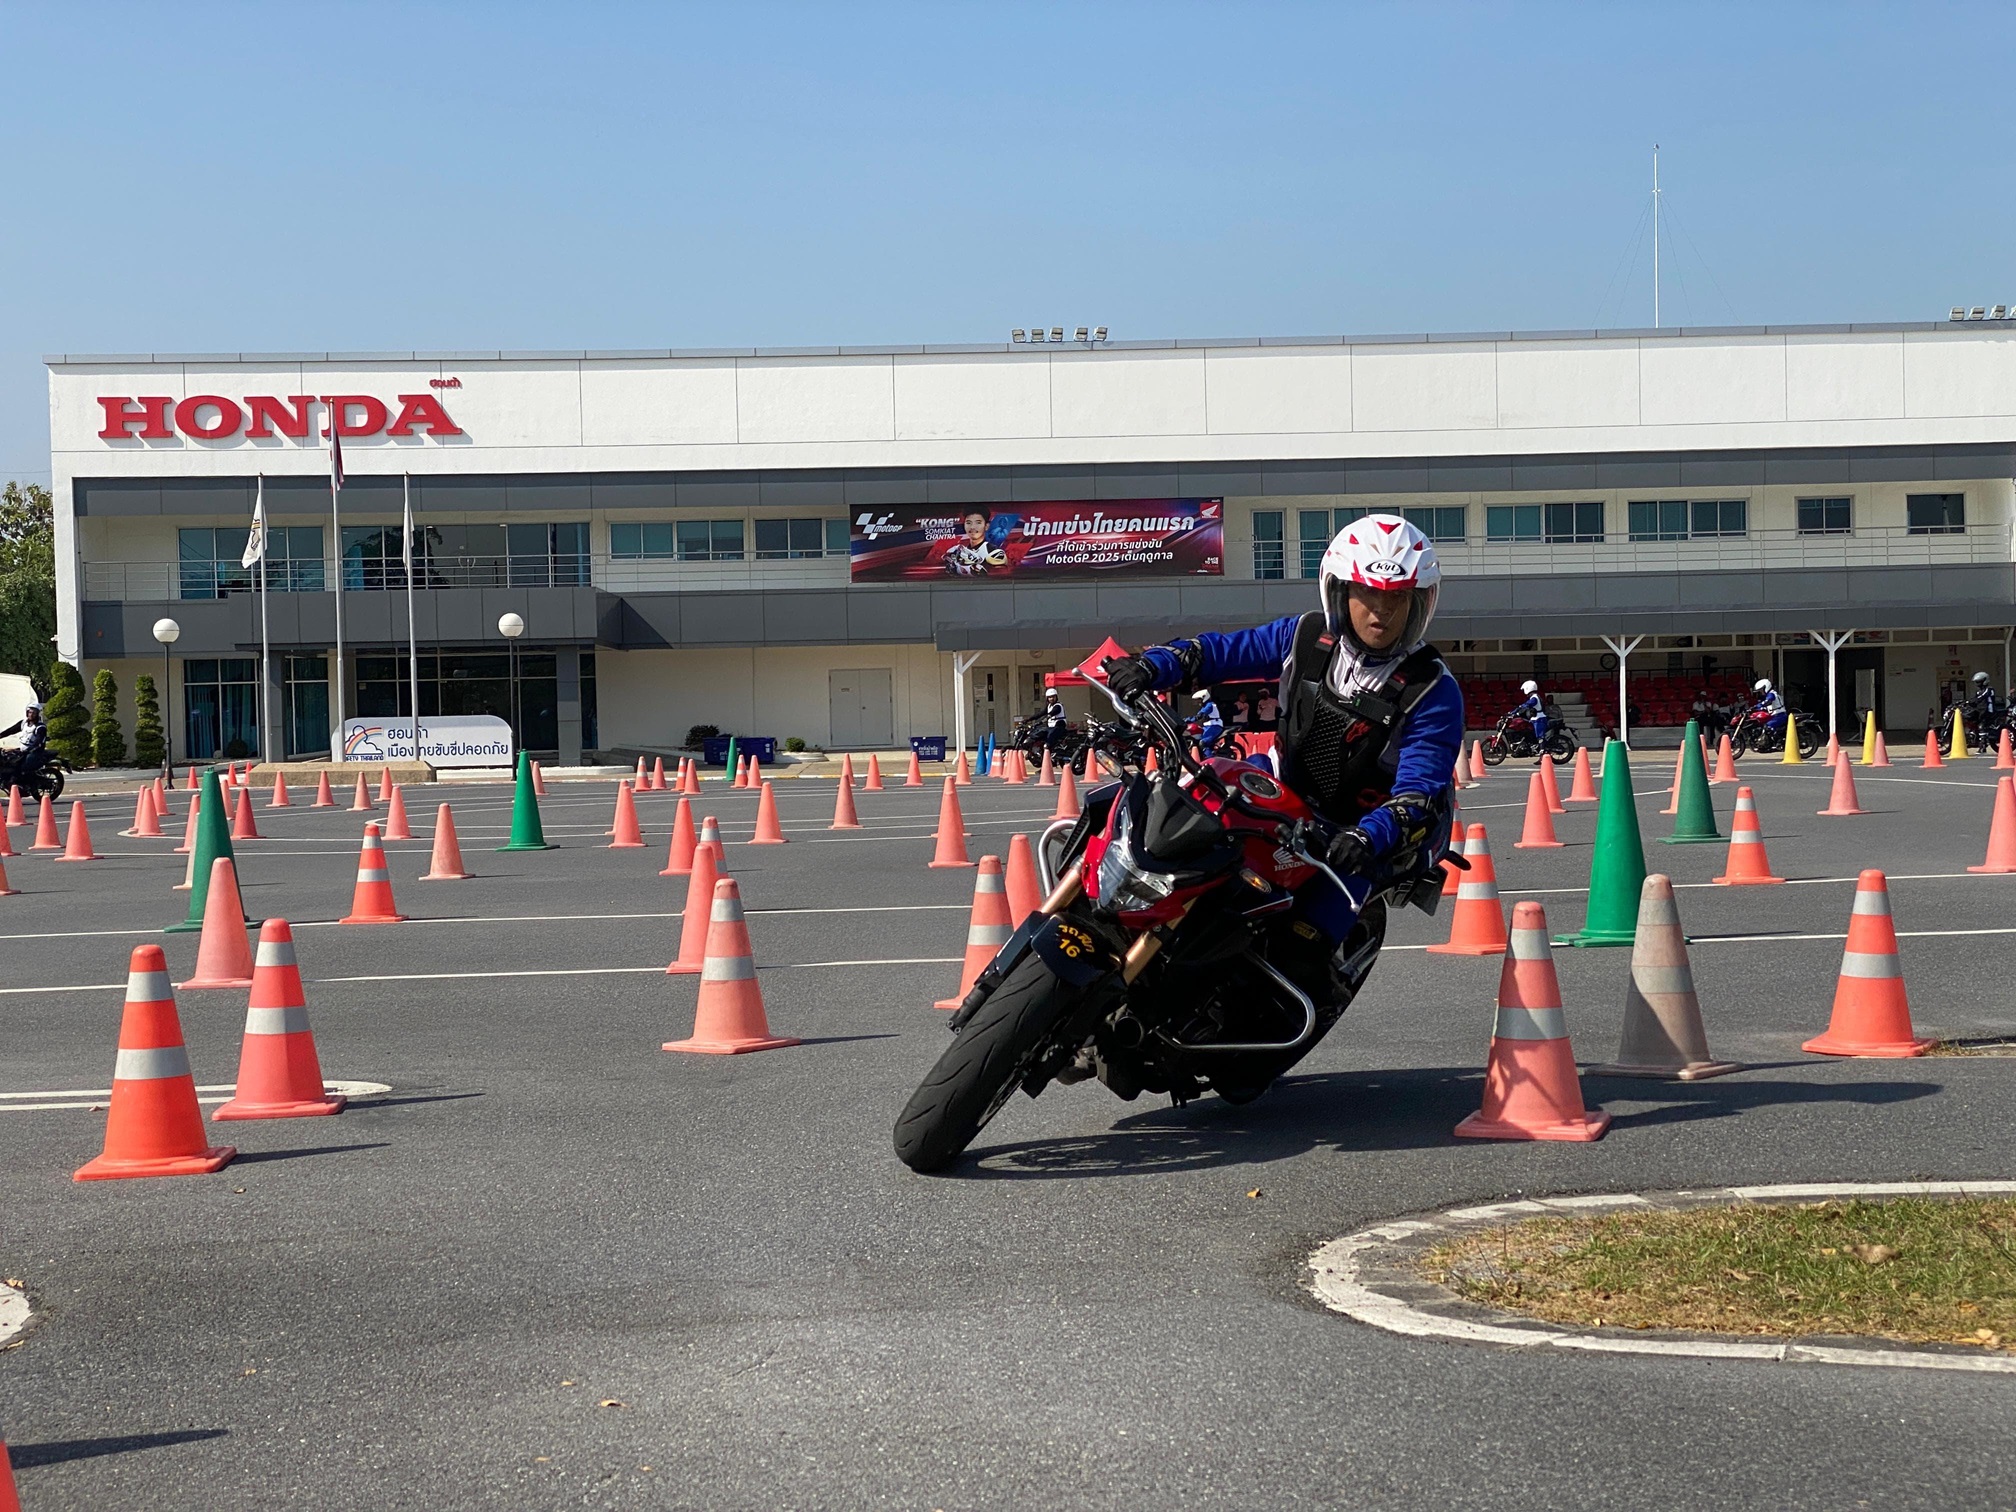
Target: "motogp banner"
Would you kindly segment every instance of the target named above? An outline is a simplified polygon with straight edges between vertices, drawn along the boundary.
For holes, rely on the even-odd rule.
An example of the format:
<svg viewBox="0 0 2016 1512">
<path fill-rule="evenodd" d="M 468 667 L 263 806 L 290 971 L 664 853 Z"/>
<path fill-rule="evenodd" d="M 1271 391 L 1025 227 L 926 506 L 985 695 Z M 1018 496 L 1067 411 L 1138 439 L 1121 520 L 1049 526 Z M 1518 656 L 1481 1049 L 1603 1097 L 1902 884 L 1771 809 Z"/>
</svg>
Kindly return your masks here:
<svg viewBox="0 0 2016 1512">
<path fill-rule="evenodd" d="M 851 581 L 1042 580 L 1128 576 L 1223 575 L 1223 498 L 1063 501 L 1026 504 L 902 507 L 859 512 L 851 524 Z"/>
</svg>

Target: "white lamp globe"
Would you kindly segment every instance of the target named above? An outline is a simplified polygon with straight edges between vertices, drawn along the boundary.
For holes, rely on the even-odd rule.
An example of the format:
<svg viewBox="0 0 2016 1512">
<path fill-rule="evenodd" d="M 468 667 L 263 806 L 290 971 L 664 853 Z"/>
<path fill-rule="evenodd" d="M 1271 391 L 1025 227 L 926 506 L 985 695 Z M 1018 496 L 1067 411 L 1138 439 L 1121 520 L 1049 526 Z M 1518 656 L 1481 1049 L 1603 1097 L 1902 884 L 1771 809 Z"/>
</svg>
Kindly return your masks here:
<svg viewBox="0 0 2016 1512">
<path fill-rule="evenodd" d="M 177 621 L 172 618 L 165 617 L 156 621 L 152 628 L 153 637 L 159 642 L 165 645 L 174 643 L 179 637 L 181 629 Z"/>
<path fill-rule="evenodd" d="M 507 612 L 498 620 L 498 631 L 507 638 L 515 640 L 524 633 L 525 625 L 523 618 L 515 612 Z"/>
</svg>

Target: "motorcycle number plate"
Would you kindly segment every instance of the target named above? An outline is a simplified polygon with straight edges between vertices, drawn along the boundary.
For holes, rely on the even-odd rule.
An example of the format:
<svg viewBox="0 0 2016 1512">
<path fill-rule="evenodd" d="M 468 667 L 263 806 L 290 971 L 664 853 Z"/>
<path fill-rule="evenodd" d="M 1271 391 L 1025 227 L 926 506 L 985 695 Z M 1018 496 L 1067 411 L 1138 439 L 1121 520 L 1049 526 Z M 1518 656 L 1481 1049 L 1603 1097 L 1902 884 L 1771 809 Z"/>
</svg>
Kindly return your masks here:
<svg viewBox="0 0 2016 1512">
<path fill-rule="evenodd" d="M 1273 779 L 1257 771 L 1250 770 L 1239 773 L 1239 781 L 1243 790 L 1258 798 L 1269 800 L 1277 799 L 1281 794 L 1280 786 Z"/>
<path fill-rule="evenodd" d="M 1038 954 L 1057 976 L 1074 985 L 1082 986 L 1104 974 L 1112 964 L 1092 935 L 1080 926 L 1062 918 L 1053 918 L 1037 932 L 1032 943 Z"/>
</svg>

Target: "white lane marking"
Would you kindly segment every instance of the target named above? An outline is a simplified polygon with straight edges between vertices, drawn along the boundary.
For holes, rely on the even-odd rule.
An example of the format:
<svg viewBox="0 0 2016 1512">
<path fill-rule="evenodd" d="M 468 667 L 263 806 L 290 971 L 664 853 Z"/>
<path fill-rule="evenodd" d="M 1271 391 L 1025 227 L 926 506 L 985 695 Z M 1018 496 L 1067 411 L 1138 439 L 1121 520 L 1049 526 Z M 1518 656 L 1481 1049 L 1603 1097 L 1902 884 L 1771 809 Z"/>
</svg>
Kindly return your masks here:
<svg viewBox="0 0 2016 1512">
<path fill-rule="evenodd" d="M 12 1286 L 0 1285 L 0 1345 L 26 1327 L 31 1311 L 25 1295 Z"/>
<path fill-rule="evenodd" d="M 655 966 L 547 969 L 512 971 L 481 971 L 372 975 L 306 979 L 310 985 L 408 981 L 486 979 L 524 977 L 587 976 L 617 974 L 645 974 L 666 975 L 664 967 Z M 758 964 L 758 970 L 842 968 L 922 964 L 957 964 L 963 956 L 927 958 L 896 958 L 788 963 Z"/>
<path fill-rule="evenodd" d="M 111 1089 L 69 1089 L 60 1091 L 21 1093 L 0 1093 L 0 1113 L 59 1110 L 102 1111 L 110 1099 Z M 346 1096 L 353 1101 L 362 1101 L 380 1096 L 392 1090 L 390 1085 L 376 1082 L 324 1080 L 328 1093 Z M 222 1104 L 235 1090 L 235 1084 L 217 1084 L 197 1087 L 198 1094 L 224 1094 L 197 1096 L 198 1105 Z M 35 1098 L 83 1098 L 91 1101 L 22 1101 Z"/>
</svg>

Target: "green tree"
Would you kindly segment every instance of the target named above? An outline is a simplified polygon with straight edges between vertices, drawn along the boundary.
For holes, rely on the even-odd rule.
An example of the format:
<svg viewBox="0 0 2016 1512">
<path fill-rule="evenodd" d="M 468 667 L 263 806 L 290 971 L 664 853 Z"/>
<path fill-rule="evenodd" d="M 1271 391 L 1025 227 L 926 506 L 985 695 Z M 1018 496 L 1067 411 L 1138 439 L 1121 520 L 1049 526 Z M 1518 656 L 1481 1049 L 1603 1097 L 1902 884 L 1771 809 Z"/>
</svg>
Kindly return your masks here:
<svg viewBox="0 0 2016 1512">
<path fill-rule="evenodd" d="M 91 745 L 94 764 L 103 767 L 122 766 L 126 764 L 126 751 L 124 737 L 117 716 L 118 690 L 115 677 L 109 669 L 102 669 L 95 676 L 92 687 Z"/>
<path fill-rule="evenodd" d="M 42 486 L 9 481 L 0 492 L 0 671 L 31 676 L 44 694 L 53 692 L 45 680 L 56 626 L 53 509 L 50 491 Z"/>
<path fill-rule="evenodd" d="M 53 690 L 48 697 L 44 710 L 50 750 L 74 767 L 89 766 L 92 756 L 90 723 L 85 704 L 86 689 L 81 674 L 75 667 L 59 661 L 49 665 L 46 680 Z"/>
<path fill-rule="evenodd" d="M 135 762 L 142 767 L 159 767 L 165 759 L 166 748 L 157 688 L 151 675 L 139 674 L 135 681 L 136 724 L 134 735 Z"/>
</svg>

